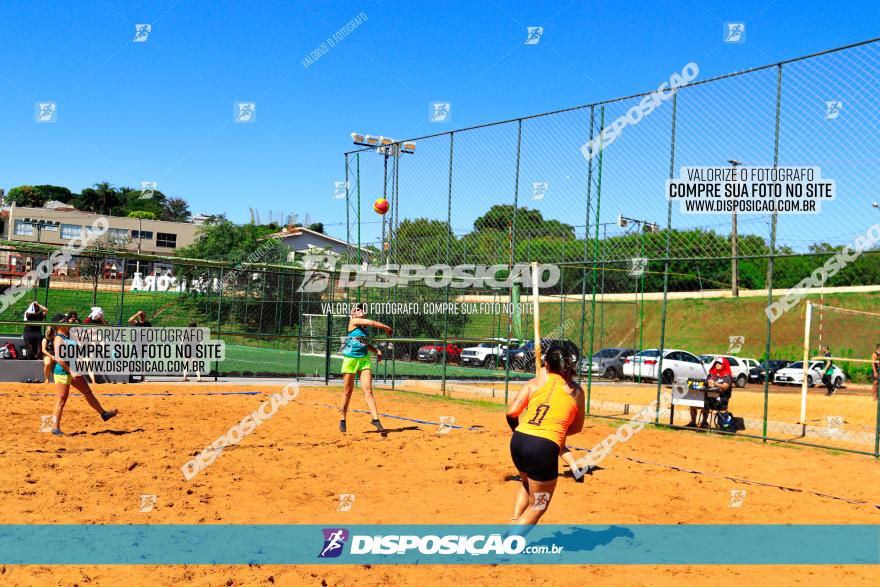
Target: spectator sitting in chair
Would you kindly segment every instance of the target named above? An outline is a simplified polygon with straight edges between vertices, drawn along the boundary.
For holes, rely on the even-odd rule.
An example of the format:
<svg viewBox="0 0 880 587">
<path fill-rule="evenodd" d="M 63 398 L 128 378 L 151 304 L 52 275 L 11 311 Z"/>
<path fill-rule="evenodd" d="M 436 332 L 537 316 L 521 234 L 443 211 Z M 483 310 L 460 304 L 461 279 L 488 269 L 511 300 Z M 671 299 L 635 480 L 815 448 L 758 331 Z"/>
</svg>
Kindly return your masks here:
<svg viewBox="0 0 880 587">
<path fill-rule="evenodd" d="M 151 327 L 152 325 L 147 319 L 147 314 L 142 310 L 140 310 L 128 319 L 128 323 L 133 326 L 140 327 Z"/>
<path fill-rule="evenodd" d="M 717 357 L 714 361 L 708 375 L 706 387 L 706 400 L 702 409 L 702 420 L 698 428 L 705 429 L 709 428 L 708 417 L 710 406 L 714 405 L 726 409 L 728 403 L 732 394 L 732 389 L 733 381 L 732 372 L 728 360 L 722 357 Z M 696 423 L 697 407 L 690 407 L 691 420 L 687 427 L 697 427 Z M 720 392 L 720 398 L 717 400 L 708 396 L 709 391 L 716 391 Z"/>
</svg>

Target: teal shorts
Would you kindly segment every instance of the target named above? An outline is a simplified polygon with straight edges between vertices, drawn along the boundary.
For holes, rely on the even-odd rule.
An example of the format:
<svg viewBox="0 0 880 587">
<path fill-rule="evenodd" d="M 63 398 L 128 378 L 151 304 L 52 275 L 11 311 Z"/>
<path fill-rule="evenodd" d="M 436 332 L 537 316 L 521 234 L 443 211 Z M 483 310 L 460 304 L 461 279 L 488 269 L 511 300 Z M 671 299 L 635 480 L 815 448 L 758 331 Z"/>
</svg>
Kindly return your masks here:
<svg viewBox="0 0 880 587">
<path fill-rule="evenodd" d="M 369 355 L 364 357 L 343 357 L 342 370 L 342 374 L 356 374 L 365 371 L 371 370 L 371 364 Z"/>
</svg>

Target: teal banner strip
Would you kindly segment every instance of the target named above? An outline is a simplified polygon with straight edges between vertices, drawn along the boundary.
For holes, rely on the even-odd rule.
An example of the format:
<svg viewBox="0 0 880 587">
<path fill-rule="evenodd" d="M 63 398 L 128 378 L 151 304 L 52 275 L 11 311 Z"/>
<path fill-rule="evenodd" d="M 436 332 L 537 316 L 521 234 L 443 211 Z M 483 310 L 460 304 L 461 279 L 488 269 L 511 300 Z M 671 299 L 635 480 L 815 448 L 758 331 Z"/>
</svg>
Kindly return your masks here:
<svg viewBox="0 0 880 587">
<path fill-rule="evenodd" d="M 880 564 L 880 525 L 540 525 L 532 528 L 502 525 L 13 525 L 0 525 L 0 564 L 81 565 L 110 564 L 524 564 L 783 564 Z"/>
</svg>

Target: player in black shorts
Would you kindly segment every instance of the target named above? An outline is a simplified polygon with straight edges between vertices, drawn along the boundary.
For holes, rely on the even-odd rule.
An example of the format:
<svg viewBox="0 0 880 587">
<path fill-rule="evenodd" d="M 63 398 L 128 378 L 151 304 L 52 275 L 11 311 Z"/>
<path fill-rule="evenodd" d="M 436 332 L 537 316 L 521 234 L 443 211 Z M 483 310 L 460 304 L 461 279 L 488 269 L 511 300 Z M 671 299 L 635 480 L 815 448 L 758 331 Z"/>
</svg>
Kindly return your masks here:
<svg viewBox="0 0 880 587">
<path fill-rule="evenodd" d="M 553 346 L 547 352 L 545 361 L 547 373 L 545 382 L 536 389 L 524 385 L 507 410 L 508 422 L 514 430 L 510 443 L 511 456 L 523 483 L 517 493 L 514 524 L 536 524 L 546 510 L 555 490 L 558 474 L 558 459 L 567 436 L 581 432 L 584 422 L 584 392 L 573 380 L 578 363 L 570 351 L 560 346 Z"/>
</svg>

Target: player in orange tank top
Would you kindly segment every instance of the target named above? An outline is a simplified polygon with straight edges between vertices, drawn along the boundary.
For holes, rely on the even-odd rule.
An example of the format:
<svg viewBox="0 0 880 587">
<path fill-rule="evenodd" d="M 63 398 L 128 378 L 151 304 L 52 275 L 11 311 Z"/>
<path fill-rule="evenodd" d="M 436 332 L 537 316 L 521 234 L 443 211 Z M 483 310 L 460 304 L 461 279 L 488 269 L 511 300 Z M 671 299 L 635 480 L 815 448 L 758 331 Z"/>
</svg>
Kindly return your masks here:
<svg viewBox="0 0 880 587">
<path fill-rule="evenodd" d="M 515 509 L 515 524 L 535 524 L 542 517 L 548 506 L 554 492 L 558 475 L 557 461 L 567 435 L 576 434 L 582 430 L 584 421 L 584 392 L 573 380 L 577 366 L 576 358 L 569 350 L 555 345 L 548 350 L 545 357 L 547 374 L 542 385 L 524 385 L 507 410 L 508 420 L 515 429 L 510 445 L 511 455 L 523 483 L 517 493 Z"/>
</svg>

